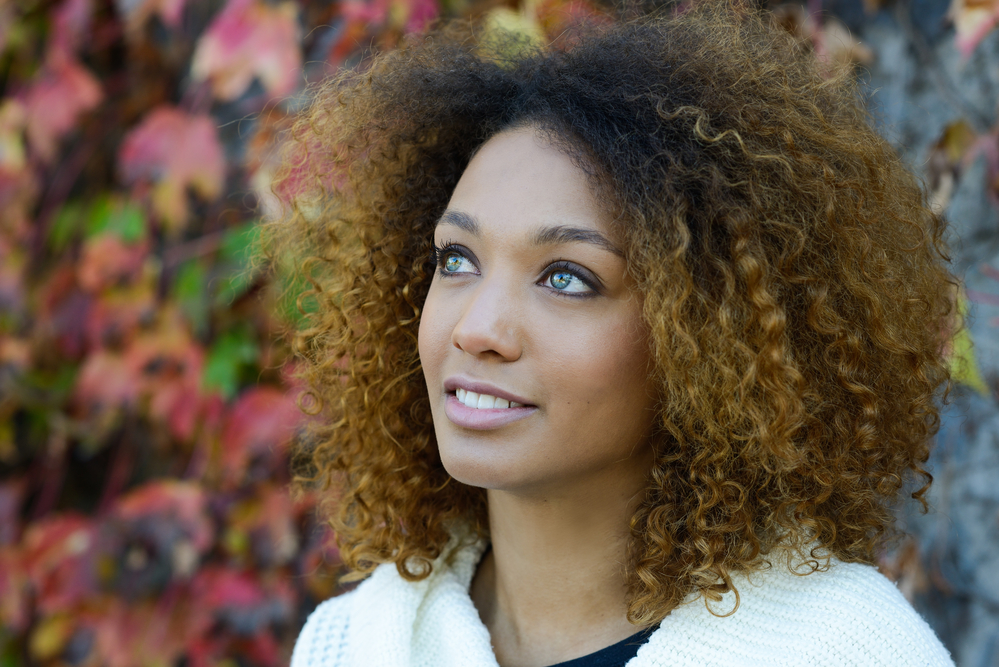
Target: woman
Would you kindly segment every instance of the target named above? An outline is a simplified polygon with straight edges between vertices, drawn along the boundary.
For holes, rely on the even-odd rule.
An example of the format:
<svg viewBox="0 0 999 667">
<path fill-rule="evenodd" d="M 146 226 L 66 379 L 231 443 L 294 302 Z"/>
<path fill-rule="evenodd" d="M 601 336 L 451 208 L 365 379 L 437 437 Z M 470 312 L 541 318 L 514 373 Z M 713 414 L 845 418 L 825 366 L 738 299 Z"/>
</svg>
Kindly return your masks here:
<svg viewBox="0 0 999 667">
<path fill-rule="evenodd" d="M 936 393 L 947 380 L 943 336 L 951 317 L 941 220 L 928 209 L 919 183 L 869 125 L 848 72 L 831 73 L 764 18 L 703 6 L 673 18 L 592 28 L 538 54 L 502 44 L 486 51 L 459 28 L 445 28 L 324 85 L 295 130 L 298 149 L 277 189 L 295 201 L 289 218 L 271 227 L 276 254 L 293 258 L 310 288 L 300 298 L 309 324 L 295 339 L 320 419 L 310 454 L 312 481 L 321 483 L 345 563 L 364 580 L 355 590 L 319 605 L 299 638 L 291 665 L 949 665 L 949 654 L 893 586 L 870 564 L 892 529 L 892 504 L 911 476 L 924 481 L 912 497 L 921 502 L 930 477 L 921 466 L 937 424 Z"/>
</svg>

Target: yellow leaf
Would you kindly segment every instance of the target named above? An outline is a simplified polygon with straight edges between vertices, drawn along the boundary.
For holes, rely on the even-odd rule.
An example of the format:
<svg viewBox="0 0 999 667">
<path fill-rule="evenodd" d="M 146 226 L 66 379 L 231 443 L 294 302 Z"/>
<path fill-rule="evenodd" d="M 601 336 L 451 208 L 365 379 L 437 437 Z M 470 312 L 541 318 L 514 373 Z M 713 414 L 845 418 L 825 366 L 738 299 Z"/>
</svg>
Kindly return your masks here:
<svg viewBox="0 0 999 667">
<path fill-rule="evenodd" d="M 29 648 L 32 657 L 39 661 L 46 661 L 56 657 L 62 652 L 74 629 L 73 619 L 66 615 L 55 615 L 43 619 L 31 634 Z"/>
<path fill-rule="evenodd" d="M 950 370 L 954 381 L 967 386 L 984 395 L 988 395 L 990 391 L 988 386 L 982 377 L 978 367 L 974 352 L 974 345 L 968 328 L 962 328 L 953 339 L 949 357 Z M 962 319 L 966 319 L 967 301 L 962 295 L 958 302 L 959 311 Z"/>
<path fill-rule="evenodd" d="M 543 30 L 533 13 L 518 11 L 505 7 L 497 7 L 488 12 L 484 25 L 484 33 L 479 42 L 479 50 L 485 56 L 502 62 L 515 60 L 524 53 L 543 46 L 545 39 Z"/>
</svg>

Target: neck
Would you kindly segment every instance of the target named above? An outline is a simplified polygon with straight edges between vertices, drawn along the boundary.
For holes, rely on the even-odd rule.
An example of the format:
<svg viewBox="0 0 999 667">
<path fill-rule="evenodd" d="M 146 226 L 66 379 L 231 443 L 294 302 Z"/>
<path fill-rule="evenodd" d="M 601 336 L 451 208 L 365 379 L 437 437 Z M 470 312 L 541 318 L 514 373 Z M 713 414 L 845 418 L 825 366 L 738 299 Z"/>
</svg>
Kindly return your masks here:
<svg viewBox="0 0 999 667">
<path fill-rule="evenodd" d="M 641 629 L 627 622 L 627 546 L 629 538 L 629 522 L 645 484 L 645 479 L 616 479 L 604 470 L 599 479 L 585 480 L 566 489 L 529 492 L 487 491 L 492 548 L 482 560 L 470 592 L 482 619 L 491 634 L 496 655 L 501 665 L 549 665 L 591 653 L 628 637 Z"/>
</svg>

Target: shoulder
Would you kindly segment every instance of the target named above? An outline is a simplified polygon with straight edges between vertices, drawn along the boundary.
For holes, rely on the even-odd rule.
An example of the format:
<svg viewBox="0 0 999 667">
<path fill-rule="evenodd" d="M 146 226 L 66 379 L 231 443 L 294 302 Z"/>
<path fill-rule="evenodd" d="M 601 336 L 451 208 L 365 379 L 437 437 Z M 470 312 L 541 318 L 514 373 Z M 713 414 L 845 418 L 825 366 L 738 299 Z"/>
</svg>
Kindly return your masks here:
<svg viewBox="0 0 999 667">
<path fill-rule="evenodd" d="M 674 664 L 702 664 L 715 658 L 732 665 L 826 665 L 842 667 L 950 667 L 954 663 L 931 629 L 891 583 L 872 566 L 834 561 L 828 570 L 802 575 L 793 574 L 782 565 L 735 580 L 739 601 L 738 609 L 729 616 L 714 616 L 700 599 L 676 609 L 649 641 L 660 646 L 659 650 L 649 648 L 650 666 L 666 657 Z M 711 606 L 718 615 L 732 610 L 736 596 L 730 592 L 721 603 Z"/>
<path fill-rule="evenodd" d="M 828 570 L 804 575 L 795 575 L 782 568 L 773 573 L 769 586 L 765 585 L 760 589 L 759 612 L 788 606 L 802 618 L 797 624 L 816 647 L 821 646 L 830 657 L 836 656 L 842 664 L 871 665 L 953 665 L 949 654 L 926 622 L 913 608 L 894 585 L 873 566 L 855 563 L 834 562 Z"/>
<path fill-rule="evenodd" d="M 350 610 L 357 593 L 356 589 L 327 600 L 318 605 L 308 618 L 295 644 L 291 660 L 290 667 L 309 667 L 317 665 L 341 665 L 346 651 L 346 641 L 350 618 Z"/>
</svg>

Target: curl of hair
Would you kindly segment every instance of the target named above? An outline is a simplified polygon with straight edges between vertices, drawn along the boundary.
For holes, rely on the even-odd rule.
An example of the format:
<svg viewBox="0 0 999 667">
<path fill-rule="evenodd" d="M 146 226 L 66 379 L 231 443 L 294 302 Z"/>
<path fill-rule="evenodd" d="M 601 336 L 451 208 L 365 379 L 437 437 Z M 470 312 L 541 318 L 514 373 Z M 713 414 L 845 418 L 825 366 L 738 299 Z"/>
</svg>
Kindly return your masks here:
<svg viewBox="0 0 999 667">
<path fill-rule="evenodd" d="M 430 259 L 432 232 L 472 154 L 489 137 L 512 126 L 535 125 L 573 155 L 613 207 L 625 240 L 628 265 L 642 293 L 660 396 L 656 457 L 644 498 L 631 520 L 630 619 L 652 624 L 693 594 L 713 601 L 731 587 L 731 573 L 765 567 L 767 555 L 786 548 L 817 570 L 827 556 L 868 563 L 893 527 L 891 506 L 910 476 L 922 479 L 920 503 L 931 478 L 922 466 L 938 424 L 937 394 L 949 381 L 942 332 L 953 319 L 943 220 L 929 209 L 922 186 L 871 126 L 850 71 L 829 71 L 791 37 L 754 12 L 698 5 L 682 15 L 580 29 L 575 38 L 542 50 L 482 50 L 468 25 L 448 24 L 375 59 L 367 71 L 347 71 L 315 88 L 315 99 L 295 124 L 276 190 L 291 202 L 286 216 L 265 229 L 270 254 L 298 270 L 303 299 L 313 304 L 294 340 L 305 379 L 322 417 L 311 436 L 304 483 L 322 485 L 345 563 L 360 576 L 389 561 L 408 579 L 424 578 L 459 524 L 487 535 L 484 491 L 451 480 L 439 460 L 427 393 L 417 354 L 417 330 L 433 269 Z"/>
</svg>

